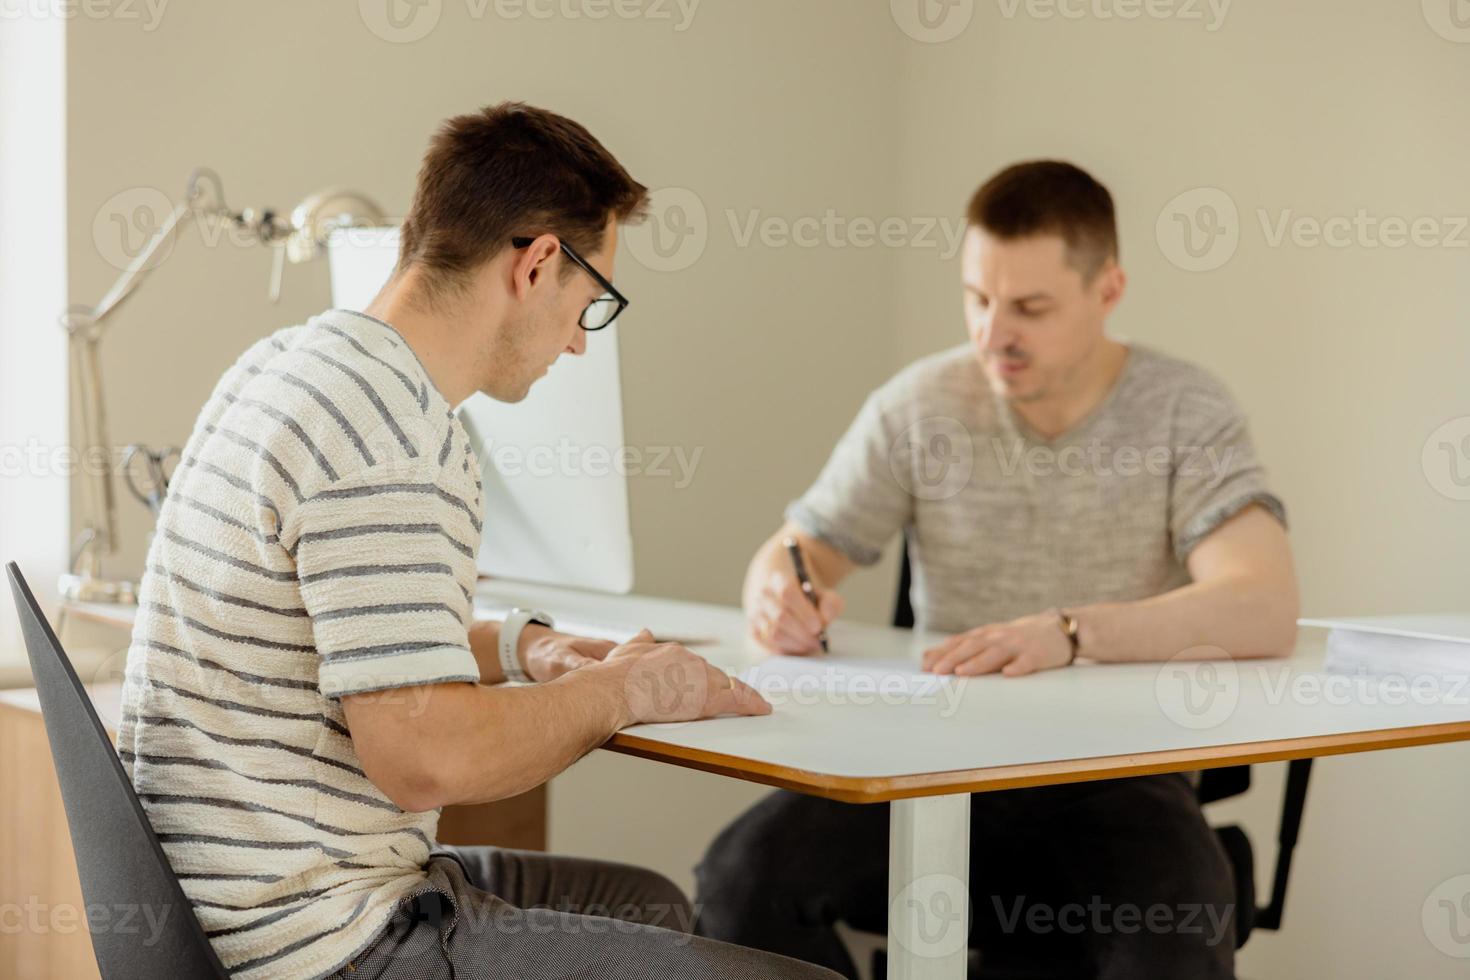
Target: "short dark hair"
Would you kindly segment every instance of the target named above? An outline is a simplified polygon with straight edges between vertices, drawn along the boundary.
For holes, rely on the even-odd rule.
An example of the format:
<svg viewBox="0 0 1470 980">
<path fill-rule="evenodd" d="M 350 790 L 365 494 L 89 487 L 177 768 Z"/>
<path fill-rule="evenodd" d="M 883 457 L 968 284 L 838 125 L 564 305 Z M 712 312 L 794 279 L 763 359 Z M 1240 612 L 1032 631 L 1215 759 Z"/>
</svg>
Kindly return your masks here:
<svg viewBox="0 0 1470 980">
<path fill-rule="evenodd" d="M 504 102 L 446 120 L 432 139 L 421 166 L 412 205 L 401 227 L 397 273 L 417 265 L 425 274 L 425 285 L 431 302 L 460 292 L 476 268 L 510 245 L 511 237 L 552 233 L 583 255 L 597 253 L 610 217 L 620 222 L 641 217 L 649 194 L 584 126 L 556 113 L 517 102 Z"/>
<path fill-rule="evenodd" d="M 993 176 L 976 191 L 968 206 L 967 222 L 999 238 L 1012 239 L 1047 234 L 1060 236 L 1066 242 L 1068 262 L 1081 273 L 1084 281 L 1090 281 L 1109 258 L 1116 259 L 1119 254 L 1114 203 L 1108 189 L 1082 169 L 1070 163 L 1053 160 L 1038 160 L 1013 164 Z"/>
</svg>

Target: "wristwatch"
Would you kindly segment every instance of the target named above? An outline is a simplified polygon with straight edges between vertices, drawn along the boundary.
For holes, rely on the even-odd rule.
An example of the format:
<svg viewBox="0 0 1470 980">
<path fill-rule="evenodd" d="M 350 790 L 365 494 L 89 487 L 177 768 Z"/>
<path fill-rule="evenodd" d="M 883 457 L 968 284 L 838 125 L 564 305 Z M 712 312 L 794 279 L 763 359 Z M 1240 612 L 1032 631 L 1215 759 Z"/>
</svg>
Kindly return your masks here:
<svg viewBox="0 0 1470 980">
<path fill-rule="evenodd" d="M 1057 611 L 1060 627 L 1070 643 L 1071 655 L 1066 665 L 1070 666 L 1075 662 L 1080 646 L 1079 632 L 1080 624 L 1076 616 L 1059 609 Z"/>
<path fill-rule="evenodd" d="M 537 623 L 550 629 L 554 628 L 554 621 L 550 614 L 538 610 L 515 607 L 507 616 L 500 627 L 498 652 L 500 665 L 507 680 L 519 683 L 530 683 L 533 679 L 525 672 L 518 655 L 518 648 L 520 636 L 527 623 Z"/>
</svg>

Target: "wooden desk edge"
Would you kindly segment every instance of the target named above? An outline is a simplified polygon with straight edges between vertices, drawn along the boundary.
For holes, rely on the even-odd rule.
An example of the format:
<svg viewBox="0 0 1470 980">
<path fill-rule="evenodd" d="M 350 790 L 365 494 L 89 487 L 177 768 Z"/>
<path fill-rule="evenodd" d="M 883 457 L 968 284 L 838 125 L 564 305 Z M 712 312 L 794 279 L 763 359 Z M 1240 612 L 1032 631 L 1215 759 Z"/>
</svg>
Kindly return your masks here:
<svg viewBox="0 0 1470 980">
<path fill-rule="evenodd" d="M 983 792 L 1070 782 L 1078 782 L 1362 752 L 1470 740 L 1470 721 L 1176 750 L 889 777 L 849 777 L 830 775 L 748 760 L 729 755 L 673 745 L 619 732 L 602 749 L 851 803 L 875 803 L 923 796 Z"/>
</svg>

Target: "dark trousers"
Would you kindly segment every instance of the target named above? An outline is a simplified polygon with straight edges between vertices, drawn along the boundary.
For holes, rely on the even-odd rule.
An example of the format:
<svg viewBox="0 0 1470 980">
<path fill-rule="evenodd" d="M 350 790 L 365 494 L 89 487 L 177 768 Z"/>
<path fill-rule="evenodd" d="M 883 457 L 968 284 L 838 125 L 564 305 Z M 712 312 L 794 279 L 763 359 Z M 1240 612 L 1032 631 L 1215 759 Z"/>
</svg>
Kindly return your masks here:
<svg viewBox="0 0 1470 980">
<path fill-rule="evenodd" d="M 693 912 L 679 888 L 653 872 L 621 864 L 489 847 L 446 847 L 432 855 L 423 892 L 400 902 L 383 932 L 332 976 L 357 980 L 670 980 L 837 980 L 827 971 L 765 952 L 735 947 L 688 934 Z"/>
<path fill-rule="evenodd" d="M 1105 980 L 1229 980 L 1233 977 L 1235 888 L 1228 860 L 1202 814 L 1192 784 L 1181 773 L 974 794 L 971 803 L 971 938 L 986 971 L 1045 964 L 1044 975 Z M 886 932 L 889 808 L 884 804 L 853 805 L 782 791 L 765 798 L 720 834 L 697 869 L 699 934 L 795 957 L 856 978 L 854 965 L 832 925 L 839 920 L 864 931 Z"/>
</svg>

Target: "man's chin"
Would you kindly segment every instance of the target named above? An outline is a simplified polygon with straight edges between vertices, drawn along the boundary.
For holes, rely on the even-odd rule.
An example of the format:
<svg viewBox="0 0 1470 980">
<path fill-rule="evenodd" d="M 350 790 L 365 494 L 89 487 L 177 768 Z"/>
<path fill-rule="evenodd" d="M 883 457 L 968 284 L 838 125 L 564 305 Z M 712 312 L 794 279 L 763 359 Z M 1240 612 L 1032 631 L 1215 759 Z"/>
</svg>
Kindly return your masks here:
<svg viewBox="0 0 1470 980">
<path fill-rule="evenodd" d="M 514 387 L 507 385 L 498 385 L 482 389 L 482 393 L 499 402 L 507 404 L 515 404 L 523 401 L 529 396 L 533 381 Z"/>
<path fill-rule="evenodd" d="M 1043 392 L 1040 386 L 1030 377 L 1031 371 L 1026 371 L 1017 376 L 1006 376 L 987 368 L 985 375 L 994 394 L 1008 401 L 1022 403 L 1032 401 L 1042 396 Z"/>
</svg>

